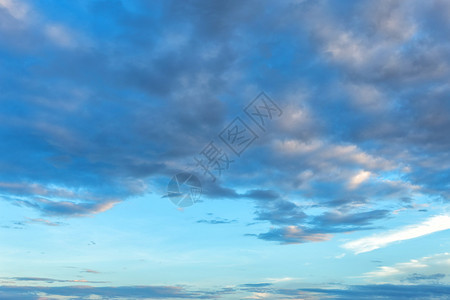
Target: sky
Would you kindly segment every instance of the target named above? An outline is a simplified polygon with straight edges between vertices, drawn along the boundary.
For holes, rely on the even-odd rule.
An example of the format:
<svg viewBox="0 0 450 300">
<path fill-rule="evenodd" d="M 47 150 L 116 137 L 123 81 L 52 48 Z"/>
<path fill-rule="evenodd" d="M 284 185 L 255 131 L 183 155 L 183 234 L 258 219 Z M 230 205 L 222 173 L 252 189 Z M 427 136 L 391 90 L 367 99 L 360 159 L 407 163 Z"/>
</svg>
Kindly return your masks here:
<svg viewBox="0 0 450 300">
<path fill-rule="evenodd" d="M 0 299 L 42 300 L 103 299 L 450 299 L 450 99 L 450 2 L 442 0 L 418 1 L 330 1 L 316 0 L 249 1 L 43 0 L 0 0 Z"/>
</svg>

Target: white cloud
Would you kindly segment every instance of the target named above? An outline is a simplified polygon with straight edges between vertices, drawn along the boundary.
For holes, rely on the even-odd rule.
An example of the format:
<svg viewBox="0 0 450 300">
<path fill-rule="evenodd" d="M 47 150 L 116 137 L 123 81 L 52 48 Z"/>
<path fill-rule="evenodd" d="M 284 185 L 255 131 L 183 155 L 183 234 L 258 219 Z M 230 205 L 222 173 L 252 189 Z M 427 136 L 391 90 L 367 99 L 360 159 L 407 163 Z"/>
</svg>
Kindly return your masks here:
<svg viewBox="0 0 450 300">
<path fill-rule="evenodd" d="M 402 241 L 419 237 L 440 231 L 450 229 L 450 216 L 446 215 L 437 215 L 419 224 L 409 226 L 399 229 L 363 238 L 346 243 L 342 247 L 352 251 L 356 254 L 367 252 L 384 247 L 394 242 Z"/>
<path fill-rule="evenodd" d="M 341 259 L 347 255 L 344 253 L 341 254 L 334 257 L 337 259 Z"/>
<path fill-rule="evenodd" d="M 413 259 L 408 262 L 398 263 L 393 266 L 384 266 L 380 267 L 375 271 L 369 272 L 362 275 L 369 281 L 379 283 L 400 283 L 406 281 L 413 283 L 428 281 L 432 281 L 443 280 L 448 281 L 447 276 L 446 276 L 450 267 L 450 253 L 443 253 L 417 259 Z"/>
<path fill-rule="evenodd" d="M 354 176 L 350 179 L 348 187 L 350 188 L 348 189 L 354 189 L 367 180 L 368 180 L 371 174 L 371 172 L 361 170 L 360 172 L 359 172 Z"/>
<path fill-rule="evenodd" d="M 19 1 L 7 0 L 0 0 L 0 7 L 1 7 L 7 10 L 10 15 L 19 20 L 24 20 L 26 17 L 29 10 L 27 6 Z"/>
<path fill-rule="evenodd" d="M 62 47 L 72 47 L 76 44 L 74 39 L 67 29 L 60 25 L 52 24 L 45 26 L 45 33 L 51 41 L 58 45 Z"/>
<path fill-rule="evenodd" d="M 283 278 L 268 278 L 265 280 L 275 283 L 284 282 L 296 280 L 299 280 L 300 278 L 285 277 Z"/>
<path fill-rule="evenodd" d="M 273 294 L 267 293 L 262 293 L 256 292 L 252 294 L 252 296 L 245 297 L 242 299 L 267 299 L 273 296 Z"/>
<path fill-rule="evenodd" d="M 276 151 L 287 155 L 298 156 L 312 156 L 311 158 L 321 163 L 346 164 L 356 164 L 368 169 L 390 169 L 394 167 L 393 163 L 381 157 L 376 157 L 369 154 L 360 149 L 357 145 L 351 144 L 332 144 L 317 139 L 307 142 L 295 139 L 291 139 L 287 140 L 279 140 L 275 141 L 274 148 Z"/>
</svg>

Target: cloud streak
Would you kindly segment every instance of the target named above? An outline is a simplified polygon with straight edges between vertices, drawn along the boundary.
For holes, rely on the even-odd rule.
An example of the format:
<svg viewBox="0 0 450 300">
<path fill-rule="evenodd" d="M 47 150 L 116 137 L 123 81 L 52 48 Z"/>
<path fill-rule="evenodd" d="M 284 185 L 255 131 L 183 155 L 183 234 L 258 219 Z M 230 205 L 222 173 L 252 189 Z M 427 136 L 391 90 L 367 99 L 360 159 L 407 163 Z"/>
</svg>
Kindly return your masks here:
<svg viewBox="0 0 450 300">
<path fill-rule="evenodd" d="M 342 247 L 351 251 L 357 254 L 368 252 L 385 247 L 393 243 L 403 241 L 420 237 L 444 230 L 450 229 L 450 216 L 446 215 L 439 215 L 430 218 L 418 224 L 407 226 L 403 228 L 382 233 L 352 241 L 344 244 Z"/>
</svg>

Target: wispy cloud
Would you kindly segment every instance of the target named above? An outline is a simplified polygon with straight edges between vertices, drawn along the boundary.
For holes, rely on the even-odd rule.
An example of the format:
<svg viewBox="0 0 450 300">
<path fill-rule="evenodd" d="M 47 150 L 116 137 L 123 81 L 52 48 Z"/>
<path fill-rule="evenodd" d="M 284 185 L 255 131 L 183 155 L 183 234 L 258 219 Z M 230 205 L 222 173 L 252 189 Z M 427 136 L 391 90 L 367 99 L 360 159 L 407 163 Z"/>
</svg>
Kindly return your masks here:
<svg viewBox="0 0 450 300">
<path fill-rule="evenodd" d="M 6 0 L 0 0 L 0 8 L 2 8 L 6 9 L 9 13 L 11 15 L 15 18 L 19 20 L 24 20 L 27 15 L 29 8 L 24 3 L 20 1 Z"/>
<path fill-rule="evenodd" d="M 53 283 L 108 283 L 105 281 L 91 281 L 83 279 L 75 279 L 71 280 L 61 279 L 48 278 L 34 277 L 9 277 L 11 278 L 6 278 L 8 279 L 16 281 L 27 281 Z"/>
<path fill-rule="evenodd" d="M 416 238 L 427 235 L 432 233 L 450 229 L 450 216 L 446 215 L 438 215 L 426 220 L 421 223 L 382 233 L 352 241 L 344 244 L 342 247 L 352 251 L 357 254 L 372 251 L 379 248 L 385 247 L 392 243 Z"/>
<path fill-rule="evenodd" d="M 66 223 L 58 222 L 53 222 L 49 220 L 41 218 L 27 218 L 27 219 L 26 223 L 30 223 L 43 224 L 48 226 L 52 226 L 52 227 L 64 225 Z"/>
<path fill-rule="evenodd" d="M 218 224 L 228 224 L 238 222 L 235 220 L 233 220 L 218 218 L 209 220 L 204 219 L 198 220 L 197 223 L 202 223 L 215 225 Z"/>
</svg>

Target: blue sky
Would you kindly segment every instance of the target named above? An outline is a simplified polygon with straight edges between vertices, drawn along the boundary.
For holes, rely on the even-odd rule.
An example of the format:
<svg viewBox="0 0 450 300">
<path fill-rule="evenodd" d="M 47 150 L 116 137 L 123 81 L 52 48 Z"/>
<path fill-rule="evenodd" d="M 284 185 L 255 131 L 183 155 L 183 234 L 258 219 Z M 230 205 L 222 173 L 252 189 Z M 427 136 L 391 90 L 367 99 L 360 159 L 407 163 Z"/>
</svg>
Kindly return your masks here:
<svg viewBox="0 0 450 300">
<path fill-rule="evenodd" d="M 0 299 L 353 299 L 448 299 L 450 295 L 450 191 L 450 104 L 448 97 L 450 90 L 450 3 L 446 1 L 163 1 L 123 0 L 60 1 L 0 0 Z M 199 178 L 203 189 L 199 201 L 188 207 L 175 206 L 166 187 L 173 176 L 185 171 Z M 205 155 L 208 144 L 220 152 L 207 174 L 195 161 Z M 245 124 L 247 136 L 238 137 L 240 150 L 225 142 L 237 125 Z M 217 161 L 230 163 L 219 172 Z"/>
</svg>

